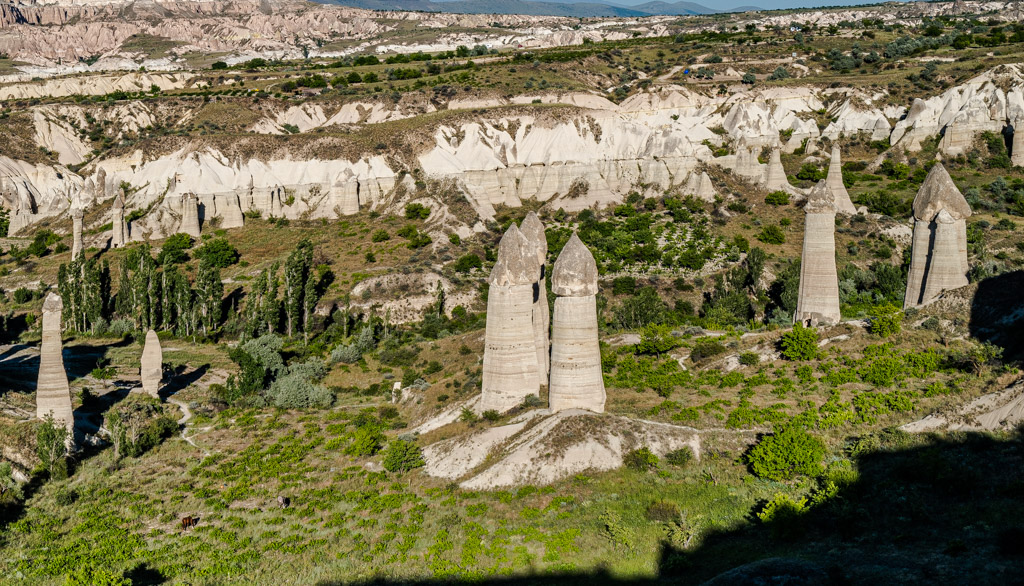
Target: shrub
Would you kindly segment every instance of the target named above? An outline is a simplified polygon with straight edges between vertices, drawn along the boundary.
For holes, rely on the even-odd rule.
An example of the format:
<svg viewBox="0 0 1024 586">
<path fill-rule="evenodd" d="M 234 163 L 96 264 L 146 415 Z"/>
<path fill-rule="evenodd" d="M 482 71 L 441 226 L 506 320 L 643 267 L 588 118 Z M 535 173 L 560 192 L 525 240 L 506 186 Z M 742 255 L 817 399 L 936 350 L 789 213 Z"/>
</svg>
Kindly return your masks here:
<svg viewBox="0 0 1024 586">
<path fill-rule="evenodd" d="M 659 466 L 659 458 L 648 447 L 643 447 L 633 450 L 627 453 L 624 458 L 624 464 L 630 468 L 642 472 L 646 472 L 656 470 Z"/>
<path fill-rule="evenodd" d="M 673 335 L 669 326 L 652 324 L 644 328 L 641 335 L 641 340 L 636 346 L 636 352 L 639 354 L 658 355 L 659 356 L 679 346 L 681 341 Z"/>
<path fill-rule="evenodd" d="M 404 212 L 407 219 L 414 220 L 418 219 L 425 220 L 430 216 L 431 212 L 430 208 L 420 203 L 410 203 L 405 206 Z"/>
<path fill-rule="evenodd" d="M 762 230 L 758 233 L 757 238 L 760 241 L 767 244 L 774 244 L 779 245 L 785 243 L 785 235 L 781 227 L 774 225 L 770 225 L 762 228 Z"/>
<path fill-rule="evenodd" d="M 99 567 L 88 565 L 82 565 L 77 567 L 65 577 L 64 586 L 131 586 L 132 580 L 125 578 L 118 574 L 109 570 Z"/>
<path fill-rule="evenodd" d="M 768 194 L 765 198 L 766 203 L 773 206 L 780 206 L 789 204 L 789 194 L 781 190 L 779 191 L 774 191 Z"/>
<path fill-rule="evenodd" d="M 783 426 L 773 434 L 765 437 L 747 453 L 746 460 L 754 474 L 761 478 L 778 481 L 790 479 L 799 474 L 816 477 L 822 470 L 821 462 L 825 455 L 826 450 L 823 442 L 811 435 L 802 427 L 791 424 Z"/>
<path fill-rule="evenodd" d="M 885 337 L 900 333 L 903 319 L 903 312 L 897 307 L 891 304 L 887 304 L 878 308 L 875 315 L 871 316 L 869 328 L 870 333 Z"/>
<path fill-rule="evenodd" d="M 344 450 L 345 454 L 360 457 L 365 457 L 372 456 L 379 452 L 383 446 L 386 438 L 382 432 L 374 425 L 366 425 L 356 430 L 354 434 L 352 443 Z"/>
<path fill-rule="evenodd" d="M 390 234 L 384 229 L 378 229 L 373 233 L 371 237 L 371 241 L 375 243 L 380 242 L 386 241 L 390 239 Z"/>
<path fill-rule="evenodd" d="M 459 258 L 456 262 L 454 267 L 457 272 L 463 273 L 467 273 L 474 269 L 483 267 L 482 259 L 477 254 L 469 253 Z"/>
<path fill-rule="evenodd" d="M 499 412 L 493 409 L 491 410 L 487 410 L 482 413 L 482 418 L 489 422 L 495 422 L 500 420 L 501 416 Z"/>
<path fill-rule="evenodd" d="M 790 78 L 789 72 L 783 67 L 779 65 L 768 78 L 769 81 L 780 80 Z"/>
<path fill-rule="evenodd" d="M 14 478 L 13 469 L 10 463 L 6 462 L 0 461 L 0 504 L 10 500 L 17 501 L 23 498 L 23 493 L 20 483 Z"/>
<path fill-rule="evenodd" d="M 195 257 L 200 260 L 204 260 L 214 267 L 223 268 L 230 266 L 238 262 L 240 255 L 237 249 L 224 238 L 213 238 L 197 249 L 194 253 Z"/>
<path fill-rule="evenodd" d="M 739 364 L 746 366 L 757 366 L 760 362 L 760 357 L 757 353 L 753 352 L 745 352 L 739 355 Z"/>
<path fill-rule="evenodd" d="M 799 521 L 808 508 L 806 497 L 795 500 L 787 494 L 777 493 L 772 499 L 766 503 L 756 515 L 762 523 L 771 525 L 772 531 L 777 537 L 789 538 L 794 536 L 799 532 L 801 525 Z"/>
<path fill-rule="evenodd" d="M 388 444 L 382 464 L 384 468 L 390 472 L 405 472 L 425 465 L 421 450 L 414 442 L 397 439 Z"/>
<path fill-rule="evenodd" d="M 690 355 L 691 361 L 695 363 L 707 358 L 715 356 L 724 353 L 726 350 L 725 346 L 716 338 L 712 337 L 699 338 L 695 343 Z"/>
<path fill-rule="evenodd" d="M 166 239 L 160 252 L 156 259 L 159 264 L 179 264 L 187 261 L 189 257 L 185 251 L 192 247 L 193 243 L 193 239 L 190 235 L 183 233 L 177 233 L 170 236 Z"/>
<path fill-rule="evenodd" d="M 67 474 L 67 464 L 66 460 L 68 439 L 68 429 L 56 423 L 51 415 L 47 415 L 45 419 L 37 429 L 37 454 L 47 471 L 56 479 L 63 479 Z"/>
<path fill-rule="evenodd" d="M 658 500 L 649 505 L 646 512 L 646 518 L 651 521 L 668 523 L 678 521 L 681 517 L 681 510 L 677 504 L 663 500 Z"/>
<path fill-rule="evenodd" d="M 790 332 L 783 335 L 781 340 L 782 354 L 786 359 L 794 361 L 803 360 L 812 360 L 818 357 L 819 353 L 818 344 L 818 335 L 816 329 L 811 327 L 806 327 L 800 323 L 796 323 Z"/>
<path fill-rule="evenodd" d="M 629 276 L 622 276 L 614 279 L 612 288 L 615 295 L 630 295 L 636 292 L 636 278 Z"/>
<path fill-rule="evenodd" d="M 666 461 L 671 465 L 680 468 L 684 468 L 690 464 L 694 459 L 694 455 L 693 450 L 689 447 L 685 447 L 669 452 L 665 457 Z"/>
</svg>

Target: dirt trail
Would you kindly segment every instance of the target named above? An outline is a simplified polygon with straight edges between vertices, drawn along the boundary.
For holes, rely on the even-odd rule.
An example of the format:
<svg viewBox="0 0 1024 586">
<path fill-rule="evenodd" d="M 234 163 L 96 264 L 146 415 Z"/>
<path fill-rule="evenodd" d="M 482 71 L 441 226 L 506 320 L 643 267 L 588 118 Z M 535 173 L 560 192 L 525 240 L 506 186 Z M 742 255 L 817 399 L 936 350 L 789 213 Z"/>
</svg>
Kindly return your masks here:
<svg viewBox="0 0 1024 586">
<path fill-rule="evenodd" d="M 205 449 L 197 445 L 187 434 L 189 428 L 188 427 L 187 422 L 194 416 L 186 403 L 173 398 L 168 398 L 167 402 L 177 406 L 181 409 L 183 416 L 176 422 L 183 427 L 180 436 L 183 440 L 197 449 L 203 452 L 205 457 L 211 454 Z M 206 430 L 201 428 L 200 432 Z"/>
</svg>

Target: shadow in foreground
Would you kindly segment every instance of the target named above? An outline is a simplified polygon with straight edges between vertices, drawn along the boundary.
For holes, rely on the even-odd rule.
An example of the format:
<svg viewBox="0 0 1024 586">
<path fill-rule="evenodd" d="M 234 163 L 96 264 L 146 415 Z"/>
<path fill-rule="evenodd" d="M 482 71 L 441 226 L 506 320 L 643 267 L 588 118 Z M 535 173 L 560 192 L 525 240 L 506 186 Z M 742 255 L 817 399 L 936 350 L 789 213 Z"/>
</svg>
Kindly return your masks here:
<svg viewBox="0 0 1024 586">
<path fill-rule="evenodd" d="M 1003 348 L 1003 361 L 1008 362 L 1024 359 L 1024 341 L 1019 333 L 1024 324 L 1024 304 L 1021 300 L 1021 293 L 1024 289 L 1024 271 L 1016 271 L 981 280 L 972 302 L 968 327 L 972 338 L 992 343 Z"/>
<path fill-rule="evenodd" d="M 340 584 L 415 585 L 483 583 L 513 586 L 569 584 L 765 584 L 806 585 L 837 584 L 1024 584 L 1024 460 L 1024 445 L 1021 430 L 1009 437 L 975 434 L 913 436 L 896 429 L 852 442 L 849 449 L 856 468 L 833 467 L 826 476 L 836 485 L 831 497 L 799 514 L 781 515 L 767 523 L 755 521 L 733 530 L 701 530 L 700 543 L 682 550 L 663 542 L 656 577 L 641 579 L 620 579 L 603 570 L 501 578 L 408 580 L 380 578 L 359 582 L 343 579 L 320 582 L 320 586 Z"/>
</svg>

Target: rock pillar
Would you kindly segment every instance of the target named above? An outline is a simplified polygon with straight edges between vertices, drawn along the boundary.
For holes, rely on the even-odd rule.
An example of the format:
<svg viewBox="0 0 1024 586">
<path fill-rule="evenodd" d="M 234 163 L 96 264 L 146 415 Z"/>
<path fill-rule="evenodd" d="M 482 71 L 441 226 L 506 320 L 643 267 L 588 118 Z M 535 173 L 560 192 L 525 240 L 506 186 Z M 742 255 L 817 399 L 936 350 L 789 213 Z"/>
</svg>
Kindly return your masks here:
<svg viewBox="0 0 1024 586">
<path fill-rule="evenodd" d="M 852 215 L 856 214 L 856 209 L 853 204 L 846 188 L 843 182 L 840 152 L 838 145 L 834 145 L 832 149 L 831 158 L 826 179 L 825 179 L 827 187 L 832 191 L 836 208 L 839 213 Z"/>
<path fill-rule="evenodd" d="M 533 323 L 539 375 L 542 381 L 546 381 L 550 370 L 550 344 L 549 340 L 550 322 L 550 311 L 548 303 L 545 269 L 547 260 L 548 246 L 544 227 L 536 213 L 530 212 L 522 222 L 520 230 L 530 243 L 536 256 L 539 269 L 536 273 L 533 294 Z"/>
<path fill-rule="evenodd" d="M 283 211 L 282 192 L 283 190 L 279 185 L 271 190 L 271 216 L 275 218 L 282 218 L 284 215 Z"/>
<path fill-rule="evenodd" d="M 1019 119 L 1013 124 L 1014 129 L 1011 147 L 1011 163 L 1015 166 L 1024 166 L 1024 126 L 1024 119 Z"/>
<path fill-rule="evenodd" d="M 503 236 L 499 244 L 497 260 L 491 272 L 488 299 L 482 382 L 481 410 L 506 411 L 520 404 L 529 395 L 539 396 L 540 381 L 533 323 L 534 290 L 537 268 L 535 249 L 514 223 Z"/>
<path fill-rule="evenodd" d="M 226 229 L 237 228 L 244 226 L 244 219 L 238 195 L 231 192 L 230 194 L 215 196 L 215 203 L 217 211 L 221 218 L 221 227 Z"/>
<path fill-rule="evenodd" d="M 914 226 L 911 261 L 904 304 L 904 308 L 915 307 L 929 303 L 943 291 L 966 286 L 968 269 L 966 233 L 966 219 L 972 213 L 968 204 L 940 162 L 936 163 L 924 181 L 913 202 Z"/>
<path fill-rule="evenodd" d="M 115 198 L 112 207 L 113 214 L 112 225 L 112 234 L 110 244 L 111 248 L 119 248 L 126 245 L 128 238 L 128 229 L 125 220 L 124 212 L 125 202 L 125 197 L 122 189 Z"/>
<path fill-rule="evenodd" d="M 141 381 L 144 391 L 149 395 L 155 398 L 159 399 L 159 390 L 162 379 L 162 349 L 158 336 L 155 331 L 149 330 L 147 333 L 144 350 L 141 359 Z"/>
<path fill-rule="evenodd" d="M 598 274 L 594 256 L 574 233 L 553 265 L 552 288 L 556 296 L 552 329 L 551 370 L 549 388 L 549 403 L 551 411 L 577 408 L 603 413 L 606 399 L 598 335 L 596 296 L 598 288 Z"/>
<path fill-rule="evenodd" d="M 793 188 L 789 183 L 783 166 L 781 160 L 781 153 L 779 148 L 772 148 L 771 157 L 766 175 L 765 186 L 770 191 L 782 190 L 791 193 L 795 192 Z"/>
<path fill-rule="evenodd" d="M 841 320 L 837 269 L 835 257 L 835 227 L 836 207 L 832 190 L 828 188 L 826 180 L 821 180 L 809 193 L 805 211 L 805 229 L 802 254 L 798 301 L 794 322 L 808 325 L 835 324 Z"/>
<path fill-rule="evenodd" d="M 178 232 L 187 234 L 197 239 L 201 236 L 198 207 L 198 199 L 195 193 L 190 192 L 183 195 L 182 204 L 182 218 L 180 227 Z"/>
<path fill-rule="evenodd" d="M 106 198 L 106 179 L 107 175 L 104 168 L 100 167 L 96 172 L 95 183 L 94 201 L 99 202 Z"/>
<path fill-rule="evenodd" d="M 69 384 L 63 361 L 62 350 L 61 324 L 63 305 L 60 295 L 50 292 L 44 301 L 42 323 L 42 339 L 40 353 L 40 361 L 36 391 L 37 418 L 43 419 L 48 415 L 52 415 L 55 421 L 73 431 L 74 422 Z"/>
<path fill-rule="evenodd" d="M 81 208 L 75 208 L 71 210 L 73 239 L 72 248 L 72 259 L 77 259 L 83 250 L 83 234 L 84 212 Z"/>
</svg>

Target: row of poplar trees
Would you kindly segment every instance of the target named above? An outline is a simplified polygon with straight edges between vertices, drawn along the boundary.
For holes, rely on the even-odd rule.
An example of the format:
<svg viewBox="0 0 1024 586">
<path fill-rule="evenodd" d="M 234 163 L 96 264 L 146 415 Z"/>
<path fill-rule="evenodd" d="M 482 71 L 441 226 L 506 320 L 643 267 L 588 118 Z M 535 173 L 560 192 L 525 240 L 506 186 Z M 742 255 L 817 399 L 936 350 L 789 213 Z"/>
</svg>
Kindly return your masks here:
<svg viewBox="0 0 1024 586">
<path fill-rule="evenodd" d="M 112 319 L 128 319 L 137 331 L 154 330 L 171 331 L 182 337 L 214 337 L 223 323 L 224 288 L 219 268 L 202 259 L 192 276 L 174 263 L 158 264 L 148 243 L 128 249 L 121 261 L 116 295 L 111 296 L 111 278 L 108 263 L 81 255 L 59 268 L 58 289 L 65 306 L 63 315 L 65 328 L 82 333 L 94 333 Z M 290 337 L 301 333 L 308 338 L 314 309 L 328 280 L 329 271 L 315 272 L 313 264 L 313 244 L 304 239 L 290 255 L 282 270 L 279 262 L 262 271 L 252 284 L 241 313 L 240 335 L 244 338 L 256 337 L 268 333 L 283 333 Z"/>
</svg>

